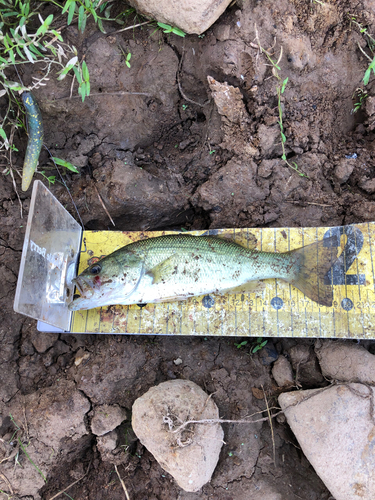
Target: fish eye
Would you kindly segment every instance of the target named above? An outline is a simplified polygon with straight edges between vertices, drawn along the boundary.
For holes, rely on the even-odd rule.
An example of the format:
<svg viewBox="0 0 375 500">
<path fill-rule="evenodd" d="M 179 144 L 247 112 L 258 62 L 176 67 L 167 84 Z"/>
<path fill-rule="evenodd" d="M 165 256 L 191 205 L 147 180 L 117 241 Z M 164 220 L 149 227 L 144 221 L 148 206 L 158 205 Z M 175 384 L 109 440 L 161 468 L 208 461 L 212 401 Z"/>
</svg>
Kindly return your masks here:
<svg viewBox="0 0 375 500">
<path fill-rule="evenodd" d="M 102 268 L 100 264 L 97 264 L 93 265 L 90 269 L 90 273 L 96 275 L 100 273 Z"/>
</svg>

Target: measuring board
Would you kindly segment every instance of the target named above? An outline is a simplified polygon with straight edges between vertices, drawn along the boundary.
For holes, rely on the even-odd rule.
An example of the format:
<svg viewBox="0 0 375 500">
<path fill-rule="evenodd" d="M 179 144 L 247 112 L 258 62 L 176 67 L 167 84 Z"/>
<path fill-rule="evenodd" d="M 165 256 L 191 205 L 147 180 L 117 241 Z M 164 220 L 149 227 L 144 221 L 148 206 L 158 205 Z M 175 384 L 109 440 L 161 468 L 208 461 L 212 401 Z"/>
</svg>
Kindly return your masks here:
<svg viewBox="0 0 375 500">
<path fill-rule="evenodd" d="M 332 307 L 320 306 L 294 287 L 279 279 L 265 280 L 266 289 L 258 294 L 208 295 L 174 303 L 148 304 L 141 308 L 137 305 L 127 306 L 107 306 L 86 311 L 73 312 L 71 331 L 77 333 L 101 333 L 241 336 L 335 338 L 373 338 L 375 334 L 375 285 L 373 255 L 375 228 L 375 222 L 340 227 L 324 228 L 296 228 L 228 229 L 205 231 L 194 231 L 183 234 L 202 235 L 215 235 L 219 237 L 229 238 L 246 247 L 271 252 L 285 252 L 331 236 L 337 236 L 329 241 L 337 246 L 340 256 L 326 277 L 326 284 L 333 284 L 334 298 Z M 177 234 L 173 232 L 122 232 L 102 231 L 96 232 L 84 231 L 78 273 L 104 256 L 136 240 L 168 234 Z"/>
</svg>

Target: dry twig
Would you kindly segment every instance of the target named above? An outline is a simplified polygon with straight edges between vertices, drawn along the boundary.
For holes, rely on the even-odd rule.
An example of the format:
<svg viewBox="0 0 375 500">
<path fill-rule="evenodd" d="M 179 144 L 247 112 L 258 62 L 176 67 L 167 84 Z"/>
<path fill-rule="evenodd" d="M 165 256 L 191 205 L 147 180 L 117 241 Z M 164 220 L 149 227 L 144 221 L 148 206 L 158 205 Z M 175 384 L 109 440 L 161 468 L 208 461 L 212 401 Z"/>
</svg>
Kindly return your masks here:
<svg viewBox="0 0 375 500">
<path fill-rule="evenodd" d="M 267 410 L 268 416 L 269 421 L 271 430 L 271 434 L 273 449 L 273 457 L 274 465 L 276 468 L 276 451 L 275 446 L 274 433 L 271 415 L 270 410 L 265 392 L 262 384 L 262 389 Z"/>
<path fill-rule="evenodd" d="M 115 470 L 121 483 L 123 489 L 126 497 L 126 500 L 130 500 L 130 497 L 127 490 L 124 482 L 121 477 L 119 473 L 116 464 L 115 466 Z"/>
<path fill-rule="evenodd" d="M 94 184 L 94 187 L 96 191 L 100 202 L 102 206 L 106 213 L 113 225 L 114 227 L 115 225 L 115 224 L 108 211 L 102 199 L 96 186 L 96 184 Z"/>
<path fill-rule="evenodd" d="M 88 473 L 91 465 L 91 460 L 86 471 L 84 475 L 72 483 L 63 490 L 60 491 L 48 500 L 53 500 L 59 496 L 64 493 L 73 486 L 83 479 Z"/>
</svg>

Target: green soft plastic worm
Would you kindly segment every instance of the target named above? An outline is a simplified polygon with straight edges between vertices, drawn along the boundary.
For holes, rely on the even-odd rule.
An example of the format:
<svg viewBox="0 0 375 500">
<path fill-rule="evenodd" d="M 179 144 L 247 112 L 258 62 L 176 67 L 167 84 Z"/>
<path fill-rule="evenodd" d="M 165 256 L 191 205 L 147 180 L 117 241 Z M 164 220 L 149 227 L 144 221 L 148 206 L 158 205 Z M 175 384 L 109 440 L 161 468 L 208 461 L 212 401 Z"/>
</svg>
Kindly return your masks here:
<svg viewBox="0 0 375 500">
<path fill-rule="evenodd" d="M 33 175 L 36 169 L 43 142 L 44 133 L 42 117 L 39 107 L 33 95 L 29 92 L 25 92 L 22 94 L 22 98 L 25 108 L 29 131 L 29 136 L 23 168 L 22 185 L 22 190 L 27 191 L 31 183 Z"/>
</svg>

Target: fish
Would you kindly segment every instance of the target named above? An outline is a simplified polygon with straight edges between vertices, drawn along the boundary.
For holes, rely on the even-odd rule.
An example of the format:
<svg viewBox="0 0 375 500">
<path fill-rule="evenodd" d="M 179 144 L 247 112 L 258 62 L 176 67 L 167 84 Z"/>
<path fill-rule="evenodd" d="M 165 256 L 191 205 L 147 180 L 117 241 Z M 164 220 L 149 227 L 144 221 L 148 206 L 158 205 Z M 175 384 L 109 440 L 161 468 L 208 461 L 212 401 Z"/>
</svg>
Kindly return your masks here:
<svg viewBox="0 0 375 500">
<path fill-rule="evenodd" d="M 191 297 L 209 294 L 242 293 L 250 293 L 256 290 L 260 280 L 275 278 L 284 280 L 303 292 L 307 297 L 323 306 L 332 306 L 333 296 L 333 286 L 325 284 L 325 277 L 337 258 L 336 240 L 334 236 L 285 253 L 267 252 L 246 248 L 230 240 L 213 236 L 197 236 L 181 234 L 154 237 L 137 241 L 122 247 L 93 264 L 72 280 L 80 295 L 74 298 L 68 306 L 69 310 L 74 311 L 119 304 L 123 305 L 155 303 L 185 300 Z"/>
</svg>

